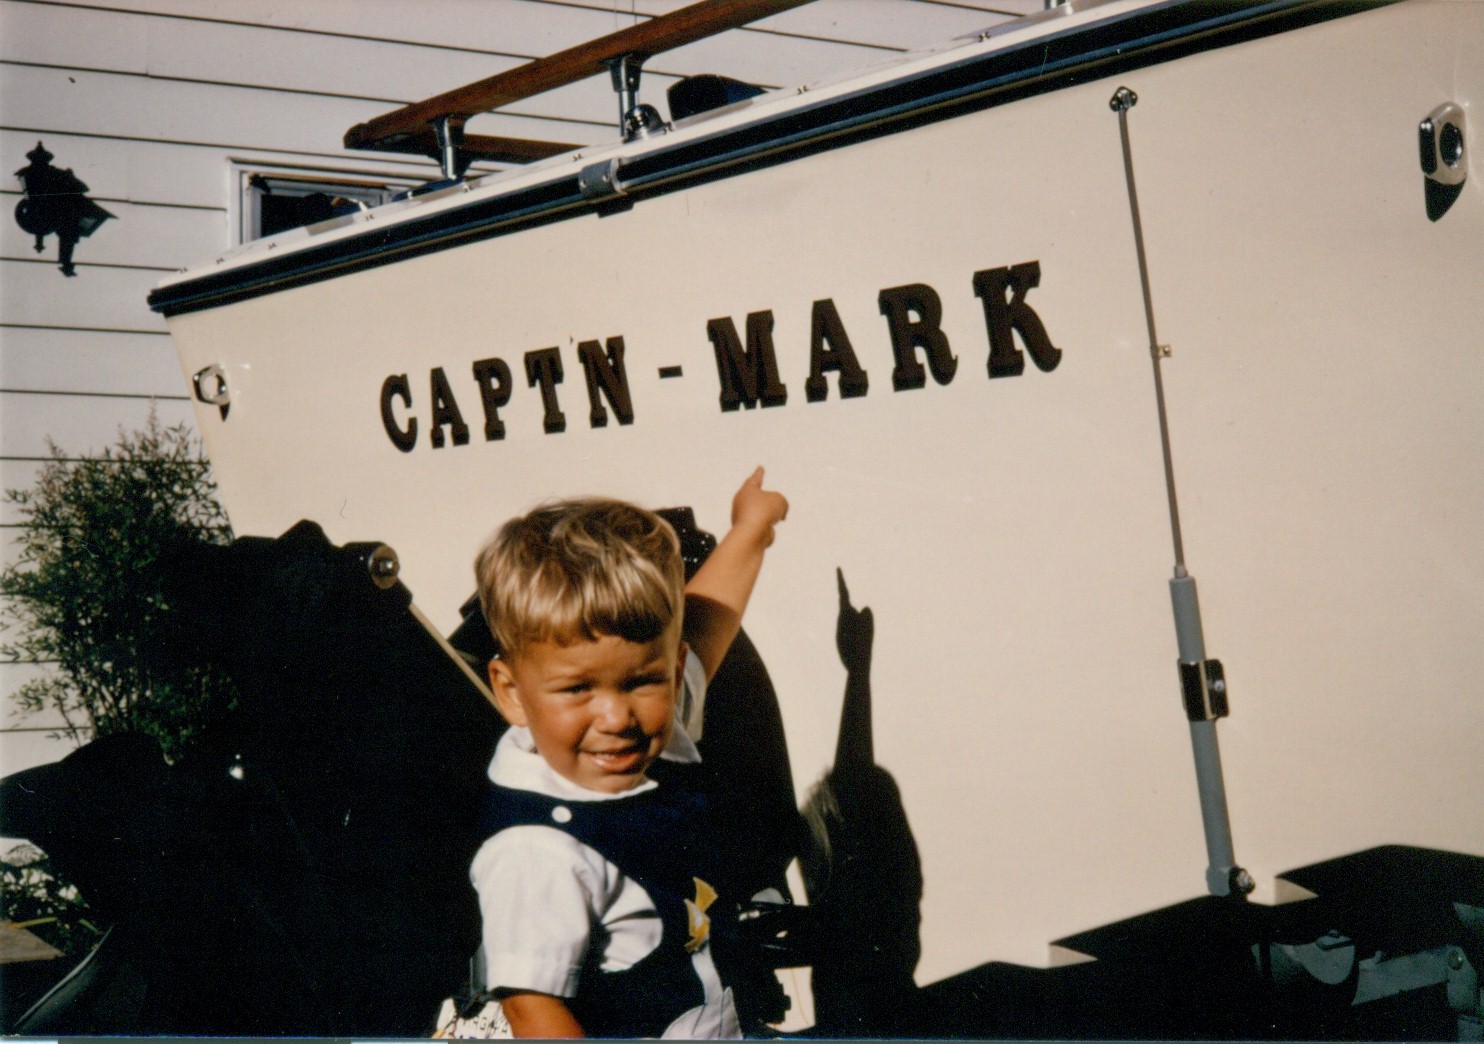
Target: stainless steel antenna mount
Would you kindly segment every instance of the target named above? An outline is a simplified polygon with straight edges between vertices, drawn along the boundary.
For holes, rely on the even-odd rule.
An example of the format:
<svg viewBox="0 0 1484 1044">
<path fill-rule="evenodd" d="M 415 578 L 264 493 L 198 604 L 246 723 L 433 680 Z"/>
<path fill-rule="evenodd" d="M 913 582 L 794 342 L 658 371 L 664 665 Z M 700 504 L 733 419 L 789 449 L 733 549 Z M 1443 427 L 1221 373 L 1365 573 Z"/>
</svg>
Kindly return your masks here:
<svg viewBox="0 0 1484 1044">
<path fill-rule="evenodd" d="M 1196 585 L 1185 564 L 1161 366 L 1161 361 L 1170 355 L 1169 347 L 1158 342 L 1141 220 L 1135 185 L 1127 113 L 1137 102 L 1137 94 L 1121 86 L 1110 99 L 1110 108 L 1118 115 L 1125 171 L 1149 341 L 1175 559 L 1174 574 L 1169 582 L 1178 648 L 1178 666 L 1185 709 L 1189 723 L 1208 858 L 1207 883 L 1211 895 L 1243 897 L 1255 888 L 1250 873 L 1236 864 L 1216 730 L 1216 720 L 1228 714 L 1226 681 L 1220 662 L 1206 657 Z"/>
<path fill-rule="evenodd" d="M 445 181 L 455 181 L 461 179 L 472 158 L 463 152 L 462 147 L 464 136 L 464 118 L 444 114 L 433 121 L 433 126 L 442 176 Z"/>
<path fill-rule="evenodd" d="M 628 54 L 608 62 L 614 89 L 618 93 L 620 128 L 625 142 L 665 132 L 666 126 L 658 111 L 653 106 L 637 103 L 637 92 L 642 70 L 642 65 L 648 55 Z"/>
</svg>

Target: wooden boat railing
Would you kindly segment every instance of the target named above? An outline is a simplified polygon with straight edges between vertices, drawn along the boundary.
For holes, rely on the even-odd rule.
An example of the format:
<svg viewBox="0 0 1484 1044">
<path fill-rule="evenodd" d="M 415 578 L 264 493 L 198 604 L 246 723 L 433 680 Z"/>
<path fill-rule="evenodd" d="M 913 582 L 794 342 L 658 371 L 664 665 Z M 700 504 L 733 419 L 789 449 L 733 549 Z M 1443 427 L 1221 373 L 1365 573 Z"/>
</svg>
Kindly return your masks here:
<svg viewBox="0 0 1484 1044">
<path fill-rule="evenodd" d="M 524 164 L 580 148 L 576 144 L 463 133 L 464 124 L 471 117 L 610 71 L 622 96 L 625 85 L 632 91 L 640 65 L 647 58 L 802 5 L 813 0 L 701 0 L 680 9 L 385 114 L 350 128 L 343 139 L 347 149 L 428 155 L 443 162 L 445 176 L 454 177 L 473 159 Z"/>
</svg>

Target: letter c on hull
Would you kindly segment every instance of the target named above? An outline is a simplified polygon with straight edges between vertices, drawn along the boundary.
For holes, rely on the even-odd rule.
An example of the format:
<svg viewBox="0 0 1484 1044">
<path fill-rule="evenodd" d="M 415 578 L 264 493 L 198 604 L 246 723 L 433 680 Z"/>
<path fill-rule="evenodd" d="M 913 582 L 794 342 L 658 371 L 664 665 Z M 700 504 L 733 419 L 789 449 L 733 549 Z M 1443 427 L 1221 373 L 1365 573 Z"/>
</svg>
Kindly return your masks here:
<svg viewBox="0 0 1484 1044">
<path fill-rule="evenodd" d="M 410 385 L 406 374 L 388 376 L 383 383 L 380 399 L 381 413 L 384 426 L 388 436 L 394 445 L 404 453 L 412 451 L 417 444 L 417 421 L 415 417 L 409 417 L 405 428 L 400 427 L 393 413 L 392 402 L 393 397 L 400 397 L 408 410 L 413 406 Z"/>
</svg>

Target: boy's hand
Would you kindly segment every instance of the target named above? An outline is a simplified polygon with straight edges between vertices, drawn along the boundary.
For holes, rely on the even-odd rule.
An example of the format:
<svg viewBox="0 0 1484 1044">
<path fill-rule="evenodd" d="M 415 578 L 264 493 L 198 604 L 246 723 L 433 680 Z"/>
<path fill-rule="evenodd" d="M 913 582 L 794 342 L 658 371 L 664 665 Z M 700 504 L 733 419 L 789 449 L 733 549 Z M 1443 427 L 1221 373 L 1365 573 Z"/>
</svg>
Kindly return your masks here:
<svg viewBox="0 0 1484 1044">
<path fill-rule="evenodd" d="M 733 497 L 731 522 L 733 529 L 755 536 L 766 549 L 774 540 L 774 526 L 786 518 L 788 510 L 788 501 L 781 493 L 763 489 L 764 468 L 760 466 L 749 477 Z"/>
<path fill-rule="evenodd" d="M 683 637 L 703 665 L 708 683 L 714 676 L 736 635 L 766 553 L 774 538 L 774 527 L 787 516 L 788 503 L 781 493 L 762 489 L 764 470 L 759 466 L 735 494 L 732 505 L 732 526 L 686 586 L 686 602 Z"/>
</svg>

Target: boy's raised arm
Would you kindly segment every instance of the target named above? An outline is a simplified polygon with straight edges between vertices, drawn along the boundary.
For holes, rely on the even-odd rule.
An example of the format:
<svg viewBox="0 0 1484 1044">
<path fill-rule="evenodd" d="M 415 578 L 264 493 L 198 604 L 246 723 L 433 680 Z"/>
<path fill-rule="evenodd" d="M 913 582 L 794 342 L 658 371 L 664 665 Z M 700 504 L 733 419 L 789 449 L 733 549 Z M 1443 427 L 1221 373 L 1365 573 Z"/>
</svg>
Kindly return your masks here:
<svg viewBox="0 0 1484 1044">
<path fill-rule="evenodd" d="M 709 683 L 737 634 L 766 552 L 774 538 L 774 527 L 787 516 L 788 502 L 781 493 L 762 489 L 764 470 L 760 466 L 744 483 L 733 498 L 731 528 L 685 588 L 684 638 L 701 662 Z"/>
</svg>

